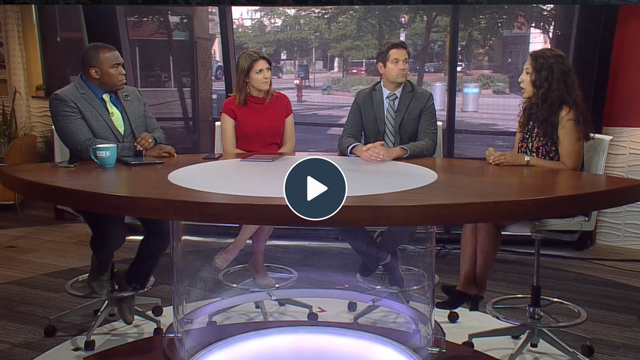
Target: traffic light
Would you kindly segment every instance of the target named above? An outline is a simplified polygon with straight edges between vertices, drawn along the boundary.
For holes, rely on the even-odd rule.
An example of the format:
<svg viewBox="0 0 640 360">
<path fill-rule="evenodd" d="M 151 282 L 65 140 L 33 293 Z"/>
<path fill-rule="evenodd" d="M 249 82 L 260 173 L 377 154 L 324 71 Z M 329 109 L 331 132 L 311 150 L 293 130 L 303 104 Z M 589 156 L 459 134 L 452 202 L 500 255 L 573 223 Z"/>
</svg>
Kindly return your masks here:
<svg viewBox="0 0 640 360">
<path fill-rule="evenodd" d="M 400 20 L 401 25 L 400 34 L 400 40 L 402 41 L 406 41 L 406 36 L 408 24 L 408 15 L 401 15 Z"/>
</svg>

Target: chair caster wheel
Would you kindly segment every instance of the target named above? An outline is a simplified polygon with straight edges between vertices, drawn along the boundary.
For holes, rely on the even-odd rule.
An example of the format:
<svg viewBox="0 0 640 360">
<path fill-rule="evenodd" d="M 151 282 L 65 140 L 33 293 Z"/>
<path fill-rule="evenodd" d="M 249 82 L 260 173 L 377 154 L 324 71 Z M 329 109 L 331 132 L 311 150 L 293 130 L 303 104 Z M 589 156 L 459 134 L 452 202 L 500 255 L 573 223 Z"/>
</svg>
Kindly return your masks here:
<svg viewBox="0 0 640 360">
<path fill-rule="evenodd" d="M 153 330 L 153 336 L 159 336 L 163 335 L 164 331 L 163 333 L 163 329 L 162 327 L 158 327 Z"/>
<path fill-rule="evenodd" d="M 96 345 L 95 340 L 85 340 L 84 345 L 84 351 L 94 351 Z"/>
<path fill-rule="evenodd" d="M 50 324 L 44 328 L 44 336 L 48 338 L 54 337 L 56 334 L 57 333 L 57 329 L 55 325 Z"/>
<path fill-rule="evenodd" d="M 517 340 L 519 340 L 521 337 L 521 335 L 511 335 L 512 339 Z"/>
<path fill-rule="evenodd" d="M 357 309 L 357 302 L 353 301 L 349 301 L 347 306 L 347 310 L 350 312 L 355 312 Z"/>
<path fill-rule="evenodd" d="M 284 307 L 282 306 L 286 306 L 286 304 L 282 302 L 279 301 L 277 302 L 279 306 Z"/>
<path fill-rule="evenodd" d="M 163 308 L 159 305 L 157 305 L 153 307 L 151 311 L 152 313 L 155 317 L 159 317 L 163 315 Z"/>
<path fill-rule="evenodd" d="M 318 321 L 319 317 L 317 313 L 311 312 L 307 315 L 308 322 L 309 321 Z"/>
<path fill-rule="evenodd" d="M 206 325 L 206 327 L 208 327 L 212 328 L 218 326 L 217 321 L 213 321 L 213 320 L 209 322 Z"/>
<path fill-rule="evenodd" d="M 258 303 L 256 302 L 254 303 L 254 307 L 256 310 L 260 310 L 260 307 Z"/>
<path fill-rule="evenodd" d="M 459 319 L 459 315 L 458 313 L 454 311 L 450 311 L 447 316 L 448 321 L 451 323 L 456 323 Z"/>
<path fill-rule="evenodd" d="M 471 341 L 464 341 L 461 345 L 471 349 L 474 349 L 475 347 L 473 342 Z"/>
<path fill-rule="evenodd" d="M 117 312 L 109 312 L 108 317 L 110 318 L 114 318 L 116 316 Z"/>
<path fill-rule="evenodd" d="M 584 356 L 588 357 L 592 357 L 595 353 L 595 348 L 590 344 L 582 344 L 580 347 L 580 353 Z"/>
<path fill-rule="evenodd" d="M 538 348 L 538 344 L 536 343 L 530 343 L 530 347 L 533 349 L 537 349 Z"/>
</svg>

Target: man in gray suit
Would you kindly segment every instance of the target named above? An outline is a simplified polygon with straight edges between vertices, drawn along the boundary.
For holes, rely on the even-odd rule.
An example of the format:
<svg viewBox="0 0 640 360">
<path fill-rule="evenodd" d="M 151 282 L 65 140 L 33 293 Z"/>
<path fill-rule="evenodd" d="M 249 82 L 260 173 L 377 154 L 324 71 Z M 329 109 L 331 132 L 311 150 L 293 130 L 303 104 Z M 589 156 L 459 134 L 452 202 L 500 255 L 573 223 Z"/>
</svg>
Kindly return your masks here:
<svg viewBox="0 0 640 360">
<path fill-rule="evenodd" d="M 70 152 L 70 161 L 91 159 L 90 153 L 93 146 L 100 144 L 117 144 L 118 156 L 139 156 L 162 157 L 177 156 L 172 146 L 163 145 L 165 137 L 139 91 L 135 88 L 127 86 L 122 57 L 114 47 L 100 43 L 93 43 L 85 48 L 82 56 L 83 74 L 74 82 L 54 93 L 50 100 L 50 111 L 57 134 Z M 110 279 L 114 252 L 124 244 L 126 233 L 124 217 L 87 211 L 78 211 L 92 231 L 90 246 L 93 252 L 89 274 L 88 285 L 93 292 L 104 295 L 110 291 Z M 136 256 L 126 272 L 116 280 L 119 292 L 126 292 L 145 288 L 158 262 L 170 244 L 169 222 L 165 221 L 138 218 L 147 233 L 140 243 Z M 134 296 L 118 299 L 118 311 L 125 323 L 130 324 L 134 321 Z"/>
<path fill-rule="evenodd" d="M 429 157 L 434 155 L 437 143 L 437 122 L 432 93 L 407 80 L 409 72 L 409 49 L 404 41 L 385 41 L 378 50 L 376 58 L 377 64 L 382 80 L 357 93 L 347 118 L 338 146 L 341 153 L 350 156 L 357 156 L 364 160 L 372 162 L 402 158 Z M 403 227 L 389 227 L 379 239 L 375 239 L 363 228 L 350 227 L 337 229 L 341 237 L 347 240 L 354 250 L 362 259 L 358 272 L 361 277 L 368 277 L 374 274 L 381 264 L 388 278 L 389 286 L 399 288 L 404 287 L 404 280 L 398 260 L 398 247 L 415 232 L 415 228 Z"/>
</svg>

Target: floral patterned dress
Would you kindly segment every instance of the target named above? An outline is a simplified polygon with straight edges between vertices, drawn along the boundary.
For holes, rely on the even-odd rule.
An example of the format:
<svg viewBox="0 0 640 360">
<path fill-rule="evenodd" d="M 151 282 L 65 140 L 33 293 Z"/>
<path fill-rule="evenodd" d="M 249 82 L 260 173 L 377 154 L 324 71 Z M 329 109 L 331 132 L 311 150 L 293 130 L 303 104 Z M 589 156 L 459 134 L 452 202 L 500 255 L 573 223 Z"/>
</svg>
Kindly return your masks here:
<svg viewBox="0 0 640 360">
<path fill-rule="evenodd" d="M 518 143 L 518 153 L 541 159 L 555 161 L 560 161 L 560 157 L 557 140 L 556 142 L 550 141 L 541 135 L 537 125 L 534 121 L 529 121 L 525 126 Z"/>
</svg>

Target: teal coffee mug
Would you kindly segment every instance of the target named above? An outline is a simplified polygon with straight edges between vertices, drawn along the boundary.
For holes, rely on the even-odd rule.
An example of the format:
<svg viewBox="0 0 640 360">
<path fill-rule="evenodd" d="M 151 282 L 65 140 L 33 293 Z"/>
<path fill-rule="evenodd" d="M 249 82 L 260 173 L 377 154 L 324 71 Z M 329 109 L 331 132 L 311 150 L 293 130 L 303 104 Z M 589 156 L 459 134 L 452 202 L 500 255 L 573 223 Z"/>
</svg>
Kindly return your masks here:
<svg viewBox="0 0 640 360">
<path fill-rule="evenodd" d="M 107 168 L 111 168 L 115 165 L 117 158 L 117 144 L 102 144 L 91 147 L 91 156 L 93 160 L 97 162 L 101 166 Z"/>
</svg>

